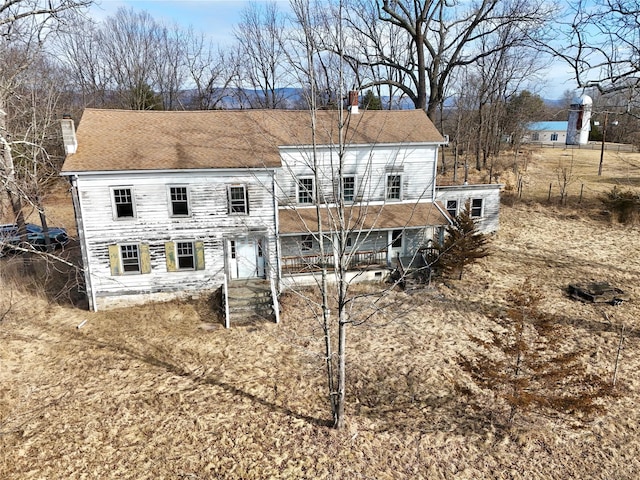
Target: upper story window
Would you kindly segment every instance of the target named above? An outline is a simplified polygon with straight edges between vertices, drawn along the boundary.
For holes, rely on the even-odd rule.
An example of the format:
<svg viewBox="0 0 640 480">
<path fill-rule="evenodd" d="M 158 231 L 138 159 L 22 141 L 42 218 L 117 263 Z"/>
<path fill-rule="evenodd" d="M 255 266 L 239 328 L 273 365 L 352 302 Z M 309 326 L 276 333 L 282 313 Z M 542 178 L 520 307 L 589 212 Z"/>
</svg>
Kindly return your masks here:
<svg viewBox="0 0 640 480">
<path fill-rule="evenodd" d="M 386 200 L 401 200 L 401 194 L 402 176 L 397 174 L 391 174 L 387 176 L 386 195 Z"/>
<path fill-rule="evenodd" d="M 114 219 L 135 218 L 135 211 L 133 199 L 133 191 L 131 187 L 116 187 L 112 188 L 112 192 L 114 207 Z"/>
<path fill-rule="evenodd" d="M 447 212 L 452 216 L 450 217 L 456 217 L 458 208 L 458 201 L 456 200 L 447 200 L 446 207 Z"/>
<path fill-rule="evenodd" d="M 184 186 L 170 186 L 169 189 L 171 208 L 171 216 L 189 216 L 190 214 L 189 204 L 188 187 Z"/>
<path fill-rule="evenodd" d="M 483 205 L 483 199 L 479 198 L 480 199 L 472 199 L 471 202 L 471 217 L 473 218 L 477 218 L 482 217 Z"/>
<path fill-rule="evenodd" d="M 343 197 L 345 202 L 352 202 L 355 200 L 356 186 L 356 181 L 355 176 L 344 176 L 342 180 L 343 193 Z"/>
<path fill-rule="evenodd" d="M 303 204 L 312 204 L 314 200 L 314 179 L 310 177 L 304 178 L 298 178 L 298 203 Z"/>
<path fill-rule="evenodd" d="M 249 214 L 248 198 L 246 188 L 244 185 L 238 185 L 234 186 L 228 186 L 229 213 L 234 214 Z"/>
</svg>

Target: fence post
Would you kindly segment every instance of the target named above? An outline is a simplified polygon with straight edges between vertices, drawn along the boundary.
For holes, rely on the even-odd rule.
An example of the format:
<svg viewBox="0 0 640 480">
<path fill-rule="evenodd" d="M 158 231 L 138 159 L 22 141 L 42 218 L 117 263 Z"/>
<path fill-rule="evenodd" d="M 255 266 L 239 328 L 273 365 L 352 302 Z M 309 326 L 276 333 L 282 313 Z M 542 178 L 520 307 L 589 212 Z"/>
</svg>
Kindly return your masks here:
<svg viewBox="0 0 640 480">
<path fill-rule="evenodd" d="M 583 196 L 583 194 L 584 184 L 581 184 L 581 189 L 580 193 L 579 202 L 577 203 L 581 204 Z"/>
<path fill-rule="evenodd" d="M 548 194 L 548 198 L 547 201 L 550 201 L 551 194 L 552 188 L 552 183 L 550 183 L 549 188 Z"/>
</svg>

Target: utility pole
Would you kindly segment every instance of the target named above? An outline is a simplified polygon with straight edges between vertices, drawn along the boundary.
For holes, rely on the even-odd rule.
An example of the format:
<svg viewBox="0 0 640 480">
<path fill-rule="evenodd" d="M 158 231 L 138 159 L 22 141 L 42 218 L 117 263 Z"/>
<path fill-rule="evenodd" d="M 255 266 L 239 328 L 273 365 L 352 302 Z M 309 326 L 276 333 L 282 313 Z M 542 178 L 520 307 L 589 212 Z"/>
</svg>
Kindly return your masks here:
<svg viewBox="0 0 640 480">
<path fill-rule="evenodd" d="M 608 118 L 609 112 L 605 110 L 604 114 L 605 114 L 603 126 L 603 130 L 601 146 L 600 158 L 598 172 L 598 176 L 602 176 L 603 161 L 605 148 L 606 136 L 608 124 Z M 616 125 L 619 123 L 615 120 L 611 125 Z"/>
<path fill-rule="evenodd" d="M 605 114 L 603 126 L 603 130 L 601 146 L 600 158 L 598 172 L 598 176 L 602 176 L 602 171 L 604 154 L 606 137 L 607 128 L 608 120 L 608 111 L 605 111 Z"/>
</svg>

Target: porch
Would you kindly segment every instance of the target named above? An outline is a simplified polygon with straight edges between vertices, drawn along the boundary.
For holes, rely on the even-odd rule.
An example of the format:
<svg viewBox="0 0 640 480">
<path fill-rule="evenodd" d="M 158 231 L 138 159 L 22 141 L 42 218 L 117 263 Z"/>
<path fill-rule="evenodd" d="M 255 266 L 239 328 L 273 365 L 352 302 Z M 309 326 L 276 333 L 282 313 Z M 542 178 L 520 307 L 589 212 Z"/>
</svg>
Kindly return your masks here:
<svg viewBox="0 0 640 480">
<path fill-rule="evenodd" d="M 328 253 L 323 256 L 317 254 L 311 255 L 304 255 L 286 256 L 282 257 L 281 263 L 282 273 L 287 274 L 310 273 L 320 271 L 323 265 L 330 269 L 335 268 L 335 259 L 333 253 Z M 363 251 L 351 252 L 347 254 L 347 270 L 362 270 L 388 268 L 387 249 L 374 251 Z"/>
</svg>

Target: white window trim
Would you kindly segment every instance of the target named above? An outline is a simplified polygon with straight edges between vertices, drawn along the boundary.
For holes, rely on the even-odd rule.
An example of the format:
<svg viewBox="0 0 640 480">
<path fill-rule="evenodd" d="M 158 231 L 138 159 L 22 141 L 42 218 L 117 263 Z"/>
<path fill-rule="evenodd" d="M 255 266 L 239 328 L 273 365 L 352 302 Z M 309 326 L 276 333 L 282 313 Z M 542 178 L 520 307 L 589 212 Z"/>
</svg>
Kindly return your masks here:
<svg viewBox="0 0 640 480">
<path fill-rule="evenodd" d="M 483 218 L 484 214 L 485 204 L 485 199 L 483 198 L 479 198 L 475 197 L 477 198 L 471 198 L 470 203 L 470 214 L 471 218 Z M 473 206 L 473 201 L 476 200 L 481 200 L 480 215 L 475 216 L 473 215 L 473 211 L 474 207 Z"/>
<path fill-rule="evenodd" d="M 353 178 L 353 199 L 349 200 L 345 199 L 344 201 L 348 203 L 355 203 L 357 200 L 358 194 L 357 196 L 358 190 L 358 179 L 356 174 L 350 174 L 346 175 L 343 175 L 342 180 L 342 185 L 341 185 L 343 197 L 344 199 L 344 179 L 349 178 Z"/>
<path fill-rule="evenodd" d="M 114 221 L 128 221 L 133 220 L 137 218 L 137 211 L 135 199 L 135 191 L 133 185 L 125 185 L 123 186 L 110 186 L 110 197 L 112 209 L 112 215 Z M 131 193 L 131 198 L 133 217 L 122 217 L 118 216 L 117 211 L 117 207 L 115 199 L 115 190 L 121 190 L 124 189 L 129 189 Z"/>
<path fill-rule="evenodd" d="M 234 216 L 238 215 L 243 216 L 249 215 L 249 211 L 248 190 L 246 184 L 232 184 L 227 186 L 227 192 L 228 210 L 229 214 Z M 244 192 L 244 206 L 245 212 L 232 212 L 231 188 L 242 188 Z"/>
<path fill-rule="evenodd" d="M 296 203 L 302 205 L 313 205 L 315 202 L 315 196 L 317 186 L 316 185 L 315 178 L 312 176 L 300 176 L 296 178 Z M 312 201 L 308 202 L 300 202 L 300 195 L 302 191 L 301 182 L 303 180 L 311 180 L 312 184 L 311 192 L 308 192 L 306 188 L 304 193 L 307 193 Z"/>
<path fill-rule="evenodd" d="M 197 266 L 196 249 L 196 240 L 174 240 L 175 258 L 175 268 L 179 271 L 195 271 Z M 192 252 L 193 266 L 191 267 L 180 267 L 179 257 L 178 250 L 178 243 L 191 243 Z"/>
<path fill-rule="evenodd" d="M 459 211 L 459 207 L 460 203 L 459 200 L 455 199 L 447 199 L 445 205 L 445 209 L 451 216 L 451 212 L 448 211 L 450 210 L 448 207 L 448 202 L 456 202 L 455 211 L 455 212 L 453 215 L 454 217 L 458 215 Z"/>
<path fill-rule="evenodd" d="M 120 264 L 122 275 L 138 275 L 142 274 L 142 260 L 141 258 L 142 250 L 139 243 L 118 243 L 118 248 L 120 260 Z M 137 250 L 138 271 L 126 271 L 124 265 L 124 259 L 122 253 L 122 248 L 127 246 L 135 246 Z"/>
<path fill-rule="evenodd" d="M 171 184 L 167 186 L 167 193 L 169 212 L 169 216 L 172 218 L 186 218 L 191 217 L 192 212 L 191 203 L 191 195 L 189 186 L 184 184 Z M 173 203 L 171 195 L 171 188 L 186 188 L 187 202 L 187 206 L 188 214 L 173 214 Z"/>
<path fill-rule="evenodd" d="M 385 201 L 402 201 L 403 197 L 403 174 L 394 172 L 392 173 L 387 173 L 385 180 Z M 389 177 L 399 177 L 400 181 L 399 190 L 399 198 L 389 198 Z"/>
</svg>

